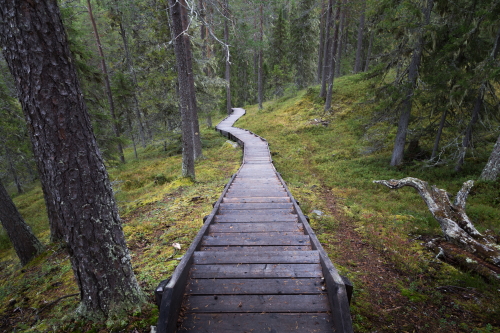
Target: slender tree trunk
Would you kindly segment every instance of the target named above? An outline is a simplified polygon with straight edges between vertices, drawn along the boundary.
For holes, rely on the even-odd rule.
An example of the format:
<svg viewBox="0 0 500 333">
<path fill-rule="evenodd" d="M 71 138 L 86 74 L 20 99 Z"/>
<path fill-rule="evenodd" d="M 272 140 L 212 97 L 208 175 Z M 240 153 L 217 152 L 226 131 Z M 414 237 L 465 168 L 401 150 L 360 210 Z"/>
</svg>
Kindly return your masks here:
<svg viewBox="0 0 500 333">
<path fill-rule="evenodd" d="M 95 37 L 98 50 L 100 56 L 101 68 L 103 73 L 106 91 L 112 119 L 112 128 L 115 135 L 120 141 L 120 131 L 118 127 L 118 118 L 117 120 L 114 104 L 110 82 L 105 59 L 96 23 L 93 14 L 90 0 L 87 0 L 87 7 L 89 15 L 92 25 Z M 118 142 L 118 150 L 121 163 L 125 163 L 125 159 L 121 142 Z"/>
<path fill-rule="evenodd" d="M 366 59 L 364 67 L 364 72 L 367 72 L 369 69 L 371 55 L 373 43 L 374 37 L 374 32 L 373 30 L 370 34 L 370 36 L 368 48 L 366 56 Z"/>
<path fill-rule="evenodd" d="M 332 31 L 334 24 L 334 12 L 333 14 L 335 0 L 329 0 L 327 11 L 326 25 L 325 38 L 325 43 L 323 59 L 323 68 L 322 73 L 321 86 L 320 97 L 326 98 L 326 90 L 327 86 L 328 74 L 330 72 L 331 64 L 331 59 L 332 55 L 331 51 L 331 47 L 333 43 L 333 36 Z"/>
<path fill-rule="evenodd" d="M 326 99 L 324 109 L 325 113 L 329 111 L 331 107 L 333 92 L 334 77 L 336 62 L 337 60 L 335 56 L 337 52 L 339 37 L 339 31 L 340 27 L 339 20 L 340 14 L 342 7 L 342 0 L 339 0 L 337 5 L 335 17 L 335 27 L 334 31 L 332 47 L 331 52 L 332 56 L 330 60 L 331 64 L 327 79 L 328 87 L 326 94 Z"/>
<path fill-rule="evenodd" d="M 231 73 L 230 69 L 229 48 L 229 7 L 228 0 L 225 0 L 224 3 L 224 40 L 225 46 L 228 50 L 225 50 L 226 55 L 225 64 L 225 69 L 226 91 L 226 108 L 227 114 L 232 114 L 231 87 L 230 81 Z"/>
<path fill-rule="evenodd" d="M 343 43 L 344 39 L 346 23 L 345 24 L 346 18 L 346 8 L 343 8 L 341 12 L 341 16 L 339 32 L 339 37 L 338 48 L 337 46 L 338 51 L 336 56 L 335 77 L 340 77 L 341 75 L 341 64 Z"/>
<path fill-rule="evenodd" d="M 328 11 L 327 4 L 326 0 L 322 0 L 322 5 L 320 15 L 320 39 L 318 57 L 317 81 L 318 84 L 320 84 L 322 80 L 323 63 L 324 57 L 324 50 L 326 42 L 325 40 L 327 25 L 327 15 Z"/>
<path fill-rule="evenodd" d="M 120 17 L 120 23 L 119 21 L 120 30 L 120 34 L 123 42 L 126 60 L 127 66 L 129 71 L 131 75 L 134 86 L 134 91 L 133 89 L 132 95 L 134 106 L 134 113 L 135 113 L 139 129 L 139 134 L 142 146 L 144 148 L 146 147 L 146 143 L 145 132 L 144 127 L 137 96 L 138 84 L 134 66 L 133 67 L 133 62 L 129 47 L 128 42 L 126 31 L 123 25 L 121 13 L 119 13 Z"/>
<path fill-rule="evenodd" d="M 26 264 L 37 255 L 43 251 L 43 247 L 39 240 L 35 237 L 30 228 L 25 222 L 1 182 L 0 185 L 0 221 L 14 247 L 16 253 L 20 260 L 22 265 Z"/>
<path fill-rule="evenodd" d="M 434 144 L 433 149 L 430 160 L 434 160 L 437 155 L 437 152 L 439 148 L 439 144 L 444 126 L 445 122 L 446 122 L 447 110 L 444 110 L 442 114 L 438 129 L 435 140 Z"/>
<path fill-rule="evenodd" d="M 258 101 L 259 109 L 263 109 L 264 90 L 263 87 L 264 83 L 263 82 L 263 5 L 261 2 L 260 7 L 260 15 L 259 19 L 260 27 L 259 31 L 258 62 Z"/>
<path fill-rule="evenodd" d="M 74 64 L 68 46 L 64 28 L 56 1 L 28 0 L 0 0 L 0 40 L 5 58 L 16 81 L 17 89 L 30 132 L 33 149 L 45 193 L 49 192 L 52 204 L 47 209 L 54 209 L 60 220 L 57 227 L 62 231 L 80 292 L 81 302 L 77 312 L 91 319 L 123 315 L 122 311 L 130 311 L 142 305 L 145 300 L 134 275 L 111 185 L 94 135 Z"/>
<path fill-rule="evenodd" d="M 360 17 L 358 28 L 357 41 L 356 56 L 355 60 L 354 73 L 359 73 L 362 69 L 362 58 L 363 40 L 364 34 L 365 18 L 366 4 L 366 0 L 364 0 L 362 6 L 362 11 Z"/>
<path fill-rule="evenodd" d="M 169 4 L 171 21 L 171 26 L 174 38 L 174 49 L 176 57 L 179 87 L 178 93 L 179 95 L 179 107 L 181 111 L 182 125 L 182 176 L 195 179 L 194 139 L 193 137 L 192 114 L 189 110 L 191 106 L 191 99 L 189 95 L 191 90 L 190 85 L 190 80 L 189 76 L 192 75 L 192 70 L 188 65 L 188 49 L 186 48 L 188 36 L 184 34 L 181 0 L 169 0 Z"/>
<path fill-rule="evenodd" d="M 472 134 L 474 126 L 478 120 L 480 111 L 483 105 L 484 95 L 484 85 L 479 90 L 478 96 L 477 96 L 475 101 L 471 119 L 467 127 L 463 138 L 462 143 L 457 160 L 455 167 L 455 171 L 457 172 L 461 171 L 461 169 L 464 163 L 466 153 L 471 144 L 472 138 Z"/>
<path fill-rule="evenodd" d="M 9 168 L 14 180 L 15 185 L 16 183 L 17 192 L 20 194 L 24 193 L 17 173 L 12 158 L 12 153 L 10 149 L 8 148 L 6 148 L 6 155 L 7 161 L 9 165 Z"/>
<path fill-rule="evenodd" d="M 133 128 L 131 118 L 129 112 L 126 113 L 127 121 L 131 138 L 133 146 L 134 151 L 134 155 L 137 160 L 138 158 L 137 147 L 135 137 L 133 132 Z"/>
<path fill-rule="evenodd" d="M 398 130 L 396 136 L 395 142 L 390 164 L 392 166 L 399 166 L 403 161 L 404 151 L 407 133 L 411 112 L 413 95 L 416 88 L 416 86 L 421 59 L 424 41 L 423 27 L 429 24 L 430 16 L 433 6 L 433 0 L 428 0 L 427 8 L 424 8 L 425 21 L 424 25 L 420 28 L 418 40 L 413 52 L 409 68 L 408 79 L 408 86 L 405 97 L 402 103 L 401 112 L 398 124 Z"/>
</svg>

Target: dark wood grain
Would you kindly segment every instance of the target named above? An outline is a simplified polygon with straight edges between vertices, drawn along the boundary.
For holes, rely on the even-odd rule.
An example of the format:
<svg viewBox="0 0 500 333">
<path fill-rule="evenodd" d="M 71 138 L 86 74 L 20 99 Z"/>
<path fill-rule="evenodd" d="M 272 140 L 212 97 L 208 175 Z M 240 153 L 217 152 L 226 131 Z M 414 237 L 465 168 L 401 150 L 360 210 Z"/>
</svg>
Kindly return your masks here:
<svg viewBox="0 0 500 333">
<path fill-rule="evenodd" d="M 205 251 L 198 251 L 194 253 L 194 264 L 200 265 L 205 264 L 227 264 L 250 263 L 248 264 L 257 263 L 298 263 L 302 264 L 311 263 L 319 263 L 319 256 L 317 251 L 262 251 L 245 253 L 229 251 L 219 251 L 215 252 Z"/>
<path fill-rule="evenodd" d="M 320 264 L 227 264 L 225 265 L 193 265 L 191 272 L 191 278 L 273 278 L 293 278 L 322 277 L 322 273 Z"/>
</svg>

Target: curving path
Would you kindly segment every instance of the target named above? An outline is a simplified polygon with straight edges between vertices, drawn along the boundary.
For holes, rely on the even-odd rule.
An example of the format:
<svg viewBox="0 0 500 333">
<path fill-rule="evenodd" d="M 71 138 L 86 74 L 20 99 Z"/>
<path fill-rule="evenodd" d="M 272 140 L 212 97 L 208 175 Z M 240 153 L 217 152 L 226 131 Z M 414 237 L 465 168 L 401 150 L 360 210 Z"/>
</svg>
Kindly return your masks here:
<svg viewBox="0 0 500 333">
<path fill-rule="evenodd" d="M 260 137 L 246 130 L 233 127 L 234 122 L 246 113 L 243 109 L 235 108 L 232 114 L 215 127 L 222 134 L 244 146 L 244 154 L 242 166 L 229 182 L 198 235 L 169 281 L 162 281 L 156 291 L 160 306 L 158 332 L 262 332 L 353 332 L 349 311 L 348 296 L 352 289 L 337 272 L 319 243 L 297 203 L 293 198 L 273 164 L 267 142 Z"/>
</svg>

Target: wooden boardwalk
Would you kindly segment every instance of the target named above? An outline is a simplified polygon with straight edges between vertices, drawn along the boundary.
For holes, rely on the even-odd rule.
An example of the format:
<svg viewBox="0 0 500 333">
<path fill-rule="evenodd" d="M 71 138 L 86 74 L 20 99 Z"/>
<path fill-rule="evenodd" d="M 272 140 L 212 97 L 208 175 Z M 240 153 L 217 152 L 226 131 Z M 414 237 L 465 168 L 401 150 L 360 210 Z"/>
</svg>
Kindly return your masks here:
<svg viewBox="0 0 500 333">
<path fill-rule="evenodd" d="M 244 154 L 242 166 L 229 182 L 198 235 L 169 281 L 161 282 L 156 292 L 161 305 L 157 332 L 352 332 L 348 298 L 352 289 L 337 272 L 319 243 L 301 210 L 273 165 L 267 142 L 249 131 L 233 127 L 234 122 L 246 113 L 243 109 L 234 109 L 233 113 L 216 127 L 219 132 L 244 146 Z"/>
</svg>

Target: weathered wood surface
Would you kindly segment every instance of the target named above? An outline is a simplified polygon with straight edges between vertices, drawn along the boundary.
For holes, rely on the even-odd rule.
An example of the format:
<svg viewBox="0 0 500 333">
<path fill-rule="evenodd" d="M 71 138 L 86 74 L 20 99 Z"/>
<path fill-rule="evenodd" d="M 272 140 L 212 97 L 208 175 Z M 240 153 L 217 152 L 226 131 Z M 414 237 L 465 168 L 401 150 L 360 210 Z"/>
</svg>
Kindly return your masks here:
<svg viewBox="0 0 500 333">
<path fill-rule="evenodd" d="M 176 283 L 184 290 L 183 309 L 177 323 L 160 309 L 160 323 L 166 318 L 171 321 L 162 326 L 180 332 L 352 332 L 345 285 L 321 247 L 300 209 L 273 165 L 267 142 L 263 139 L 248 131 L 232 127 L 233 123 L 245 113 L 243 109 L 234 109 L 233 113 L 216 127 L 222 134 L 244 146 L 243 164 L 227 186 L 207 218 L 203 229 L 179 266 L 185 266 L 183 275 L 174 271 L 175 276 L 186 276 L 186 269 L 190 269 L 184 281 Z M 170 301 L 162 300 L 166 307 L 174 308 Z M 172 290 L 166 288 L 166 292 L 173 294 Z"/>
</svg>

